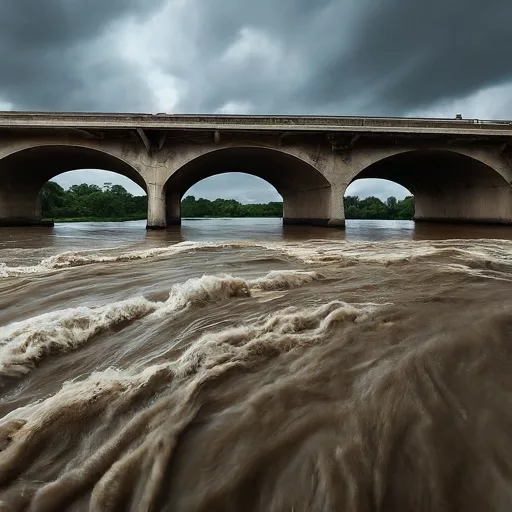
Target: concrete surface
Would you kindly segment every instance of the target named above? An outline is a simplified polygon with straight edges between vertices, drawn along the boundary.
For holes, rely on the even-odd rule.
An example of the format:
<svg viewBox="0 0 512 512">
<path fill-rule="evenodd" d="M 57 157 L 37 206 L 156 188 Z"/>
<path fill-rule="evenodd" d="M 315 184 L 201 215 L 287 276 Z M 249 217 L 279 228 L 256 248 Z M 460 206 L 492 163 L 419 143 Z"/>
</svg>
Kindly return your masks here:
<svg viewBox="0 0 512 512">
<path fill-rule="evenodd" d="M 148 193 L 148 228 L 161 228 L 180 222 L 180 201 L 187 190 L 200 180 L 224 172 L 245 172 L 266 180 L 276 188 L 284 200 L 284 222 L 288 224 L 306 224 L 339 227 L 344 225 L 343 195 L 351 182 L 359 178 L 380 178 L 392 180 L 408 188 L 416 198 L 416 219 L 455 222 L 484 222 L 512 224 L 512 122 L 471 120 L 272 116 L 203 116 L 131 114 L 25 113 L 9 112 L 0 114 L 0 225 L 36 224 L 41 218 L 39 191 L 45 182 L 66 171 L 87 168 L 106 169 L 126 176 L 141 186 Z"/>
</svg>

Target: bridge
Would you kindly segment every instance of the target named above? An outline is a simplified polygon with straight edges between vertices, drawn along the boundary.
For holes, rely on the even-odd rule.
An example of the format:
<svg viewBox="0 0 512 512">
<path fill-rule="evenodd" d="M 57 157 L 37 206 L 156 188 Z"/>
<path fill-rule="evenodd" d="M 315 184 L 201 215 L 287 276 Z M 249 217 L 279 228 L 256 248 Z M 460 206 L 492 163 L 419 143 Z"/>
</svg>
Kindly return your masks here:
<svg viewBox="0 0 512 512">
<path fill-rule="evenodd" d="M 181 199 L 190 187 L 207 177 L 226 172 L 243 172 L 257 176 L 272 184 L 283 197 L 283 223 L 344 227 L 344 192 L 353 181 L 360 178 L 380 178 L 390 180 L 407 188 L 415 197 L 415 220 L 512 224 L 512 121 L 484 121 L 473 119 L 436 119 L 306 116 L 268 116 L 72 113 L 0 112 L 0 225 L 33 225 L 41 222 L 40 190 L 47 181 L 66 171 L 92 168 L 113 171 L 131 179 L 145 190 L 148 196 L 147 228 L 163 228 L 181 221 Z"/>
</svg>

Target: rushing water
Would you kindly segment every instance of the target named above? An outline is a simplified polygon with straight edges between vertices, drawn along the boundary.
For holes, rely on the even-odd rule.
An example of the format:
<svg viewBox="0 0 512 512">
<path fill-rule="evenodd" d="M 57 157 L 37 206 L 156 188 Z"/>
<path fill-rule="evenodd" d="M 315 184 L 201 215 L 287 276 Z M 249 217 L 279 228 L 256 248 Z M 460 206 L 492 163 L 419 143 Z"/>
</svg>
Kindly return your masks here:
<svg viewBox="0 0 512 512">
<path fill-rule="evenodd" d="M 276 219 L 185 220 L 181 228 L 146 233 L 143 223 L 95 224 L 63 224 L 51 229 L 0 229 L 0 510 L 13 511 L 332 511 L 512 511 L 512 228 L 413 225 L 409 222 L 349 221 L 346 230 L 283 227 Z"/>
</svg>

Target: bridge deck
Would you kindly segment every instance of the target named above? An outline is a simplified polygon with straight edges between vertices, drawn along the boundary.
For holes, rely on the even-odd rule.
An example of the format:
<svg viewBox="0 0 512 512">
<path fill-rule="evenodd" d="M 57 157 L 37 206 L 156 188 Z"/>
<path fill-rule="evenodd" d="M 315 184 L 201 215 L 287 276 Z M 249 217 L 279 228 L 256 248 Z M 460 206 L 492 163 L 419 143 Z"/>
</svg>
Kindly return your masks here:
<svg viewBox="0 0 512 512">
<path fill-rule="evenodd" d="M 220 130 L 243 131 L 337 132 L 386 133 L 492 136 L 512 136 L 512 121 L 492 121 L 472 119 L 419 118 L 351 117 L 325 116 L 274 116 L 252 115 L 218 115 L 115 113 L 80 113 L 68 112 L 64 113 L 22 112 L 0 112 L 0 128 L 44 129 L 83 128 L 108 130 L 133 129 L 137 128 L 167 130 Z"/>
</svg>

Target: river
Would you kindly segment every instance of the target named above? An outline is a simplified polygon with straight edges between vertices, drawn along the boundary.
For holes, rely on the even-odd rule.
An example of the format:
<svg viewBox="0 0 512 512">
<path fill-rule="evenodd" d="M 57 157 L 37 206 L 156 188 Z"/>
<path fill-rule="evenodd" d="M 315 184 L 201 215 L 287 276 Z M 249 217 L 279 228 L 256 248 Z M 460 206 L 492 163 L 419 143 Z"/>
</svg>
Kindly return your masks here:
<svg viewBox="0 0 512 512">
<path fill-rule="evenodd" d="M 165 231 L 145 231 L 143 222 L 58 224 L 53 228 L 0 229 L 0 510 L 5 511 L 339 511 L 507 511 L 512 509 L 512 227 L 426 225 L 403 221 L 347 221 L 346 230 L 281 226 L 279 219 L 191 219 Z"/>
</svg>

